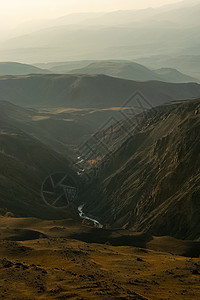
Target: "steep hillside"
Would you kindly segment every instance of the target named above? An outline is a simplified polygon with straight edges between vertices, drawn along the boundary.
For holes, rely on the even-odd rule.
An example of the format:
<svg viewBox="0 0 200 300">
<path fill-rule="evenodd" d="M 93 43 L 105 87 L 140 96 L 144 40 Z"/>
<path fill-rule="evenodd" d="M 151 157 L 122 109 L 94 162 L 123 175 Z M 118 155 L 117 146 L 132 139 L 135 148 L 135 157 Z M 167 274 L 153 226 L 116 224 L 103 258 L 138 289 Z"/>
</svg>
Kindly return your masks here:
<svg viewBox="0 0 200 300">
<path fill-rule="evenodd" d="M 87 107 L 102 108 L 115 107 L 124 105 L 129 97 L 137 93 L 141 93 L 147 98 L 149 103 L 153 106 L 159 105 L 168 101 L 191 98 L 200 96 L 200 85 L 193 83 L 178 84 L 158 82 L 157 81 L 147 82 L 138 82 L 109 77 L 104 75 L 28 75 L 26 76 L 0 77 L 0 100 L 6 100 L 18 105 L 33 107 L 39 106 L 42 107 L 89 108 Z"/>
<path fill-rule="evenodd" d="M 51 73 L 49 70 L 41 69 L 37 67 L 31 65 L 19 63 L 13 62 L 0 62 L 0 76 L 5 75 L 19 75 L 36 74 L 47 74 Z"/>
<path fill-rule="evenodd" d="M 98 166 L 99 173 L 81 201 L 87 203 L 85 208 L 91 213 L 99 217 L 101 222 L 132 229 L 136 231 L 143 231 L 152 233 L 156 235 L 169 235 L 180 238 L 198 239 L 200 235 L 199 219 L 200 215 L 200 166 L 199 162 L 200 146 L 200 100 L 179 102 L 154 109 L 117 124 L 112 130 L 112 136 L 109 129 L 104 132 L 102 139 L 99 132 L 99 141 L 106 143 L 111 152 Z M 123 131 L 125 127 L 128 134 Z"/>
<path fill-rule="evenodd" d="M 30 135 L 44 143 L 56 151 L 61 153 L 68 157 L 72 154 L 73 156 L 73 148 L 75 147 L 95 133 L 105 122 L 112 117 L 119 118 L 124 116 L 120 115 L 121 108 L 95 109 L 87 108 L 89 109 L 70 109 L 66 108 L 54 109 L 39 109 L 25 108 L 18 106 L 6 101 L 0 101 L 0 119 L 12 126 Z"/>
<path fill-rule="evenodd" d="M 75 122 L 71 114 L 56 114 L 54 111 L 52 112 L 46 110 L 44 111 L 39 111 L 35 109 L 29 108 L 23 108 L 19 106 L 13 104 L 7 101 L 0 101 L 0 119 L 6 124 L 24 132 L 25 133 L 32 136 L 56 151 L 63 153 L 67 158 L 69 154 L 69 150 L 68 145 L 71 141 L 70 136 L 72 135 L 66 134 L 71 128 L 74 124 L 74 129 L 71 133 L 74 134 L 74 140 L 76 140 L 76 129 Z M 66 122 L 67 118 L 71 118 L 71 122 Z"/>
<path fill-rule="evenodd" d="M 9 118 L 1 118 L 3 113 L 0 110 L 0 203 L 1 211 L 5 212 L 7 211 L 12 213 L 16 216 L 33 216 L 43 218 L 62 218 L 67 215 L 74 214 L 68 210 L 58 210 L 46 205 L 41 196 L 41 186 L 46 177 L 52 173 L 59 172 L 72 173 L 68 160 L 53 150 L 36 139 L 10 124 Z"/>
</svg>

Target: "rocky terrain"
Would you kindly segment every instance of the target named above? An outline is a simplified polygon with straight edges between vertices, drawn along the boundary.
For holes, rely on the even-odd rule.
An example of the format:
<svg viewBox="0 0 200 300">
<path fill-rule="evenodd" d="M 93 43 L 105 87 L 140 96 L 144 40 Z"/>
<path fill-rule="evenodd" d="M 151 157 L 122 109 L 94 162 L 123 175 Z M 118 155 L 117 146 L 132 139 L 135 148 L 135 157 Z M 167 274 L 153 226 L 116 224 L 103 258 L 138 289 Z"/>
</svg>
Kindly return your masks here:
<svg viewBox="0 0 200 300">
<path fill-rule="evenodd" d="M 112 107 L 105 110 L 97 108 L 79 109 L 57 108 L 53 109 L 24 108 L 5 101 L 0 101 L 0 264 L 0 298 L 5 299 L 159 299 L 198 299 L 200 295 L 200 269 L 199 258 L 200 254 L 199 201 L 199 151 L 200 99 L 177 101 L 145 110 L 144 97 L 127 104 L 128 108 Z M 63 208 L 47 205 L 41 195 L 41 188 L 45 178 L 56 171 L 71 174 L 78 186 L 78 196 L 72 204 Z M 69 144 L 78 145 L 80 137 L 69 140 L 69 117 L 72 121 L 71 128 L 79 121 L 80 127 L 87 123 L 82 135 L 93 149 L 88 158 L 92 166 L 80 176 L 72 163 L 73 149 Z M 84 214 L 99 221 L 104 228 L 97 228 L 94 223 L 79 217 L 77 208 L 81 204 L 85 204 L 83 208 Z M 101 122 L 109 118 L 107 122 L 96 131 Z M 82 176 L 86 175 L 91 179 L 85 182 Z M 90 133 L 86 131 L 95 123 Z M 118 122 L 116 114 L 120 114 L 121 118 Z M 110 126 L 110 120 L 115 122 Z"/>
<path fill-rule="evenodd" d="M 138 300 L 157 299 L 198 299 L 200 295 L 200 268 L 199 259 L 192 256 L 197 245 L 168 238 L 155 238 L 148 235 L 135 233 L 128 231 L 114 231 L 103 229 L 95 229 L 69 218 L 61 221 L 42 221 L 38 219 L 30 218 L 20 219 L 0 217 L 0 298 L 5 299 L 132 299 Z M 183 257 L 188 254 L 193 257 Z"/>
<path fill-rule="evenodd" d="M 200 185 L 199 145 L 200 113 L 200 99 L 189 101 L 179 102 L 154 109 L 133 117 L 127 116 L 125 120 L 117 123 L 110 132 L 110 128 L 99 133 L 97 147 L 97 152 L 93 151 L 92 155 L 98 157 L 100 145 L 107 145 L 107 152 L 96 165 L 97 173 L 81 201 L 86 203 L 86 207 L 89 212 L 98 217 L 101 223 L 131 229 L 135 231 L 142 231 L 151 233 L 155 235 L 169 235 L 180 238 L 199 239 L 200 235 L 199 219 L 200 211 L 199 201 Z"/>
</svg>

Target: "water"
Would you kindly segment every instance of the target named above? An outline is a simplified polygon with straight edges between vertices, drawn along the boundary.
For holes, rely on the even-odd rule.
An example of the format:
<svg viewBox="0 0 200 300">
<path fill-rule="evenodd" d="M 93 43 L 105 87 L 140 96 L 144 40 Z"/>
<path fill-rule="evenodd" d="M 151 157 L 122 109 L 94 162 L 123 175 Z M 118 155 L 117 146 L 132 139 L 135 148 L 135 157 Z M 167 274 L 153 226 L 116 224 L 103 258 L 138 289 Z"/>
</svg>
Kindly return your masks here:
<svg viewBox="0 0 200 300">
<path fill-rule="evenodd" d="M 95 225 L 99 228 L 103 228 L 103 225 L 101 224 L 96 220 L 91 218 L 86 215 L 85 214 L 83 211 L 83 207 L 86 205 L 84 204 L 80 205 L 78 208 L 79 216 L 83 219 L 85 219 L 93 222 L 94 224 Z"/>
</svg>

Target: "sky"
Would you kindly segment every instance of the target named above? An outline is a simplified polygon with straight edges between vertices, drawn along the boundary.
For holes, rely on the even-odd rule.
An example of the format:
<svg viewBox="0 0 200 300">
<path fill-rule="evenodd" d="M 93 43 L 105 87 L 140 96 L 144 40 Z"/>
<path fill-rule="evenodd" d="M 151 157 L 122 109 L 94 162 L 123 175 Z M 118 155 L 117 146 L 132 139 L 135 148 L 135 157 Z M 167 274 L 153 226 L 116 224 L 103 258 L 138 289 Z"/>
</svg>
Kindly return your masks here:
<svg viewBox="0 0 200 300">
<path fill-rule="evenodd" d="M 2 28 L 10 27 L 14 27 L 18 25 L 23 22 L 28 21 L 39 19 L 44 19 L 55 18 L 72 13 L 85 12 L 90 12 L 122 10 L 137 9 L 162 6 L 162 5 L 174 3 L 181 2 L 180 0 L 0 0 L 0 20 Z"/>
</svg>

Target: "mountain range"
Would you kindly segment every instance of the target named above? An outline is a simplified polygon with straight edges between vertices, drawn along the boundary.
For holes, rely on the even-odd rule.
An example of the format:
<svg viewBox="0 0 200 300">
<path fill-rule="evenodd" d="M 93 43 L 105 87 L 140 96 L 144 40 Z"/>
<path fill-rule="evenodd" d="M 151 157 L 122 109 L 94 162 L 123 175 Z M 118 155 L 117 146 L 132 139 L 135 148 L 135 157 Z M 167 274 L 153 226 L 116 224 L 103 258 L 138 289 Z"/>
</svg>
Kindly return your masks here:
<svg viewBox="0 0 200 300">
<path fill-rule="evenodd" d="M 169 101 L 194 98 L 198 97 L 200 92 L 200 85 L 196 83 L 181 83 L 177 84 L 173 83 L 167 83 L 156 81 L 139 82 L 110 77 L 103 75 L 57 75 L 51 74 L 49 75 L 37 75 L 15 76 L 6 76 L 0 77 L 0 88 L 1 92 L 0 96 L 0 100 L 4 100 L 9 101 L 14 104 L 28 107 L 71 108 L 108 108 L 126 105 L 128 98 L 139 93 L 144 95 L 150 104 L 147 106 L 155 106 Z"/>
<path fill-rule="evenodd" d="M 34 66 L 26 64 L 22 64 L 13 62 L 4 62 L 0 63 L 0 76 L 9 75 L 17 75 L 40 74 L 63 74 L 67 73 L 72 74 L 102 74 L 114 77 L 125 79 L 140 81 L 156 80 L 160 81 L 169 82 L 179 83 L 190 82 L 198 82 L 198 80 L 192 77 L 182 73 L 177 70 L 170 68 L 164 68 L 156 70 L 151 70 L 144 66 L 140 64 L 129 61 L 114 61 L 111 60 L 107 61 L 78 61 L 51 63 L 47 64 L 43 63 Z"/>
<path fill-rule="evenodd" d="M 154 80 L 168 82 L 180 83 L 189 82 L 195 82 L 198 80 L 187 75 L 183 74 L 176 70 L 171 68 L 163 68 L 156 70 L 151 70 L 139 64 L 133 62 L 125 61 L 119 62 L 121 61 L 100 61 L 98 62 L 94 62 L 85 67 L 69 71 L 67 72 L 74 74 L 104 74 L 109 76 L 121 78 L 130 80 L 141 81 L 145 81 Z M 52 68 L 58 72 L 60 70 L 64 71 L 64 66 L 59 66 L 57 67 Z"/>
<path fill-rule="evenodd" d="M 199 16 L 200 6 L 199 1 L 185 1 L 176 5 L 165 6 L 160 8 L 131 11 L 120 11 L 101 14 L 87 14 L 66 16 L 56 20 L 44 21 L 43 24 L 35 22 L 31 27 L 23 25 L 26 29 L 23 34 L 20 30 L 13 32 L 13 37 L 1 42 L 1 60 L 7 60 L 24 61 L 31 63 L 50 61 L 62 61 L 83 59 L 111 59 L 127 59 L 132 60 L 141 57 L 155 55 L 198 55 L 199 51 Z"/>
</svg>

